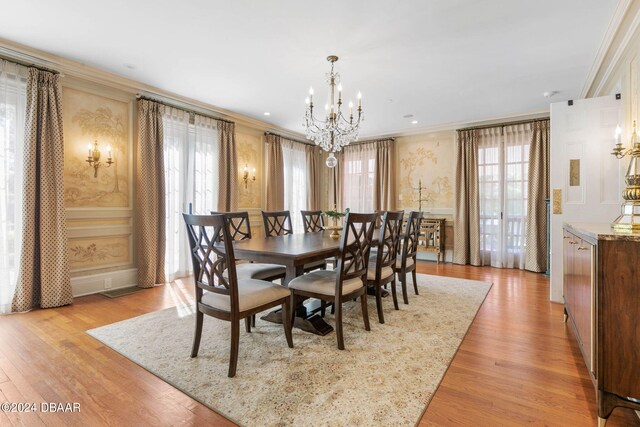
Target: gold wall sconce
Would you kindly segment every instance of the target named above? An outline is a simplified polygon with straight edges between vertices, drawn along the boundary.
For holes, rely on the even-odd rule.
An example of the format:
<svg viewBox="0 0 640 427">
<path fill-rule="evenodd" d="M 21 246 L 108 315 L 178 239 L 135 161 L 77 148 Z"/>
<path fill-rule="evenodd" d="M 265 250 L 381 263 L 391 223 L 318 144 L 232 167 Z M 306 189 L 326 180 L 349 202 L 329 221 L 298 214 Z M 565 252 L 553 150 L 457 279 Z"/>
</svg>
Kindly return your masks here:
<svg viewBox="0 0 640 427">
<path fill-rule="evenodd" d="M 98 168 L 103 165 L 100 161 L 101 153 L 99 149 L 97 139 L 92 147 L 91 143 L 87 145 L 88 151 L 88 157 L 86 161 L 91 166 L 94 168 L 94 178 L 97 178 L 98 174 Z M 112 154 L 111 147 L 107 146 L 108 157 L 106 162 L 106 167 L 110 167 L 114 162 L 112 159 Z"/>
<path fill-rule="evenodd" d="M 621 214 L 612 224 L 613 230 L 632 230 L 636 231 L 640 230 L 640 140 L 637 133 L 636 126 L 635 120 L 633 123 L 633 130 L 630 141 L 629 148 L 624 147 L 622 143 L 622 129 L 618 126 L 615 133 L 616 143 L 611 154 L 615 156 L 618 160 L 628 156 L 631 158 L 626 174 L 625 179 L 626 187 L 622 194 L 624 201 L 621 208 Z"/>
<path fill-rule="evenodd" d="M 243 176 L 244 186 L 247 190 L 249 181 L 255 182 L 256 180 L 256 170 L 254 167 L 252 170 L 252 174 L 253 174 L 252 178 L 249 178 L 249 169 L 247 164 L 245 164 L 245 166 L 243 170 Z"/>
</svg>

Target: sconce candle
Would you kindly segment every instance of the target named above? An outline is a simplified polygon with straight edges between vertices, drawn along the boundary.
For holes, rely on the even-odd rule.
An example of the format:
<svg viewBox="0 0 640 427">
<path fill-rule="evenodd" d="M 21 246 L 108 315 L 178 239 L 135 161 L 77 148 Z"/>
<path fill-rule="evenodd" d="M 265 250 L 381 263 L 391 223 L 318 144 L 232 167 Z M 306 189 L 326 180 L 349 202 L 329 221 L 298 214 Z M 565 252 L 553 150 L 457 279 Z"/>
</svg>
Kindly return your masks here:
<svg viewBox="0 0 640 427">
<path fill-rule="evenodd" d="M 247 164 L 245 164 L 245 166 L 243 170 L 243 178 L 245 189 L 247 189 L 249 180 L 254 181 L 256 181 L 256 170 L 254 167 L 252 170 L 253 174 L 253 178 L 249 179 L 249 169 Z"/>
<path fill-rule="evenodd" d="M 99 149 L 97 139 L 92 147 L 89 143 L 88 146 L 88 157 L 86 161 L 94 168 L 94 178 L 97 178 L 98 168 L 103 165 L 100 161 L 101 153 Z M 111 146 L 107 146 L 108 156 L 106 163 L 106 167 L 110 167 L 114 162 L 112 158 Z"/>
</svg>

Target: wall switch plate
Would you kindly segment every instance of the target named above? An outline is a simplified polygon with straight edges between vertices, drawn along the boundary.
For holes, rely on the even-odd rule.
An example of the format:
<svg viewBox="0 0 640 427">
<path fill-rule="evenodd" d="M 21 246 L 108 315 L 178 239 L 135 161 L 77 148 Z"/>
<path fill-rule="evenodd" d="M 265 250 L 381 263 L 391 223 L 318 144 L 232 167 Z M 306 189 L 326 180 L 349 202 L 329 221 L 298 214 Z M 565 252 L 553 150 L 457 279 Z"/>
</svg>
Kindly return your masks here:
<svg viewBox="0 0 640 427">
<path fill-rule="evenodd" d="M 112 287 L 112 279 L 110 278 L 106 278 L 108 279 L 104 279 L 103 285 L 104 283 L 104 289 L 111 289 Z"/>
</svg>

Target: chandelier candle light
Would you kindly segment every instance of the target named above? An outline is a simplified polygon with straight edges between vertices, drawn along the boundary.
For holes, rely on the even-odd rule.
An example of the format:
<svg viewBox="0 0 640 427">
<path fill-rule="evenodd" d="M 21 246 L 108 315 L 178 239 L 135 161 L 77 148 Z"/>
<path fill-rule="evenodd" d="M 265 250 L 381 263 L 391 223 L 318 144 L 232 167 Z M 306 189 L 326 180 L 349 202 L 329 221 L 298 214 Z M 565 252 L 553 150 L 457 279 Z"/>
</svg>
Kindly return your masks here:
<svg viewBox="0 0 640 427">
<path fill-rule="evenodd" d="M 616 129 L 616 143 L 611 154 L 617 158 L 621 159 L 627 156 L 631 157 L 625 178 L 626 187 L 622 194 L 624 201 L 621 208 L 621 214 L 612 224 L 612 229 L 617 230 L 636 231 L 640 230 L 640 167 L 639 163 L 640 153 L 640 141 L 636 129 L 636 122 L 634 121 L 630 144 L 630 148 L 625 149 L 622 144 L 622 130 L 619 125 Z"/>
<path fill-rule="evenodd" d="M 358 92 L 357 118 L 354 122 L 354 106 L 352 102 L 348 103 L 349 109 L 348 117 L 344 115 L 341 109 L 343 103 L 342 98 L 342 87 L 339 73 L 334 72 L 334 66 L 338 59 L 334 54 L 326 58 L 331 64 L 331 71 L 327 75 L 327 81 L 329 85 L 329 102 L 325 104 L 326 116 L 325 120 L 321 120 L 314 117 L 313 88 L 309 89 L 309 97 L 304 101 L 307 105 L 303 125 L 306 129 L 305 134 L 307 138 L 313 141 L 325 151 L 329 152 L 329 156 L 326 161 L 327 166 L 331 168 L 336 166 L 337 162 L 335 156 L 342 148 L 358 138 L 359 126 L 364 119 L 362 107 L 362 94 Z M 335 97 L 337 88 L 337 102 Z"/>
</svg>

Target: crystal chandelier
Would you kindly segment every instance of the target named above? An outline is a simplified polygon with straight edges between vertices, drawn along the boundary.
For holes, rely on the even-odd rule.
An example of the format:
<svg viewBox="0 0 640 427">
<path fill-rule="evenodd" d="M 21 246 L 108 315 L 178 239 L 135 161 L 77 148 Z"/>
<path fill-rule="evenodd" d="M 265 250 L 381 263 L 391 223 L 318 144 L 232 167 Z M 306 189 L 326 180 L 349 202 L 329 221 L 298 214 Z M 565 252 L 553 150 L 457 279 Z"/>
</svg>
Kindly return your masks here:
<svg viewBox="0 0 640 427">
<path fill-rule="evenodd" d="M 309 89 L 309 97 L 305 99 L 306 107 L 304 126 L 306 130 L 305 134 L 307 138 L 313 141 L 325 151 L 330 153 L 326 163 L 329 168 L 336 166 L 337 160 L 334 155 L 351 142 L 357 139 L 358 135 L 360 122 L 364 120 L 362 105 L 361 93 L 358 92 L 357 118 L 354 122 L 353 103 L 349 102 L 349 112 L 348 117 L 342 113 L 342 87 L 339 73 L 334 73 L 334 66 L 338 59 L 334 54 L 326 58 L 331 64 L 331 71 L 327 75 L 327 83 L 329 83 L 329 100 L 325 107 L 326 120 L 321 120 L 314 117 L 313 88 Z M 334 97 L 337 88 L 337 103 Z"/>
</svg>

